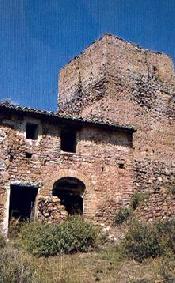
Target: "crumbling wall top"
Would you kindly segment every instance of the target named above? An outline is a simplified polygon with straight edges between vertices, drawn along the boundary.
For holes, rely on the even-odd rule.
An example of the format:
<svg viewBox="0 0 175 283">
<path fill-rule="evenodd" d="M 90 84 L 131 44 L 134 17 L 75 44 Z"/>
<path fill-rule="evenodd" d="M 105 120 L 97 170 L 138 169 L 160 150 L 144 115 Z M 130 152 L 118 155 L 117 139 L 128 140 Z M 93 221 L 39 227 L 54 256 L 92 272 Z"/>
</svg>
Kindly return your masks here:
<svg viewBox="0 0 175 283">
<path fill-rule="evenodd" d="M 60 108 L 64 105 L 74 100 L 75 96 L 83 95 L 83 94 L 88 88 L 100 83 L 105 83 L 110 76 L 114 77 L 128 85 L 134 85 L 136 80 L 148 80 L 153 78 L 161 84 L 171 85 L 175 85 L 175 75 L 173 61 L 165 54 L 144 49 L 129 42 L 127 42 L 120 38 L 106 33 L 103 37 L 93 43 L 78 56 L 76 57 L 63 67 L 60 73 L 59 80 L 59 94 L 58 103 Z"/>
</svg>

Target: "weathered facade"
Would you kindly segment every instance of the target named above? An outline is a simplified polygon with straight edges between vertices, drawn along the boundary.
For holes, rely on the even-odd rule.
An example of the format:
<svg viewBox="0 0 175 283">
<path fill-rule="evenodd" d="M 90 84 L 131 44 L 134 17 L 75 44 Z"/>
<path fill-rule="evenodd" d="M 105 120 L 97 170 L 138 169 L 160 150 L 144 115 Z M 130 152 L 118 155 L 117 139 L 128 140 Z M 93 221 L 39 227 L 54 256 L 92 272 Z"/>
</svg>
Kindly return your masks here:
<svg viewBox="0 0 175 283">
<path fill-rule="evenodd" d="M 110 221 L 112 216 L 119 205 L 128 203 L 130 197 L 133 192 L 132 145 L 132 141 L 133 129 L 128 127 L 119 127 L 115 125 L 109 124 L 91 122 L 81 119 L 70 119 L 62 118 L 57 115 L 1 104 L 0 121 L 1 121 L 0 138 L 0 153 L 0 216 L 4 230 L 7 231 L 9 221 L 13 221 L 16 219 L 35 217 L 52 222 L 58 222 L 63 219 L 69 214 L 82 213 L 87 217 L 101 221 Z M 35 128 L 31 126 L 36 124 L 38 133 L 34 133 Z M 66 143 L 69 138 L 69 144 Z M 74 136 L 74 140 L 70 139 Z"/>
<path fill-rule="evenodd" d="M 144 50 L 111 35 L 106 35 L 89 47 L 79 56 L 74 59 L 61 70 L 59 85 L 59 109 L 57 114 L 12 106 L 7 104 L 0 104 L 0 219 L 4 232 L 8 230 L 9 221 L 19 218 L 28 218 L 37 217 L 43 221 L 58 222 L 63 219 L 69 214 L 79 213 L 96 221 L 110 223 L 119 207 L 127 205 L 136 190 L 149 192 L 149 200 L 138 211 L 138 215 L 149 220 L 158 217 L 168 217 L 175 214 L 175 198 L 172 192 L 175 185 L 175 76 L 171 60 L 165 55 Z"/>
<path fill-rule="evenodd" d="M 60 98 L 60 113 L 89 118 L 100 119 L 121 125 L 133 125 L 137 130 L 134 135 L 133 146 L 134 144 L 133 159 L 134 181 L 136 190 L 151 192 L 151 195 L 146 207 L 140 212 L 150 219 L 156 217 L 164 217 L 175 213 L 175 203 L 172 195 L 170 196 L 167 192 L 168 188 L 175 186 L 175 75 L 173 63 L 169 57 L 163 54 L 149 51 L 134 45 L 112 35 L 106 35 L 85 50 L 85 52 L 73 60 L 66 66 L 62 70 L 60 74 L 59 90 Z"/>
</svg>

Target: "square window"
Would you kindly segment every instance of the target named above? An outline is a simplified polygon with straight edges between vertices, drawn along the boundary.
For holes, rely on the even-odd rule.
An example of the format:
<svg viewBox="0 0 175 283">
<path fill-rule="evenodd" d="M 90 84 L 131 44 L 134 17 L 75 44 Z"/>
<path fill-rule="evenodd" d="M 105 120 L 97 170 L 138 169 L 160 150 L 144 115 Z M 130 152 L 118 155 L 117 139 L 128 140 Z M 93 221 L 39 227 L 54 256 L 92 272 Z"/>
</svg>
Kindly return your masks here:
<svg viewBox="0 0 175 283">
<path fill-rule="evenodd" d="M 32 153 L 26 152 L 26 158 L 30 158 L 29 159 L 32 157 Z"/>
<path fill-rule="evenodd" d="M 37 140 L 38 138 L 38 124 L 28 123 L 26 123 L 26 139 L 30 139 Z"/>
<path fill-rule="evenodd" d="M 72 130 L 63 130 L 65 129 L 61 130 L 61 136 L 60 134 L 61 144 L 60 146 L 62 148 L 60 149 L 66 152 L 70 152 L 75 153 L 76 151 L 76 131 Z"/>
</svg>

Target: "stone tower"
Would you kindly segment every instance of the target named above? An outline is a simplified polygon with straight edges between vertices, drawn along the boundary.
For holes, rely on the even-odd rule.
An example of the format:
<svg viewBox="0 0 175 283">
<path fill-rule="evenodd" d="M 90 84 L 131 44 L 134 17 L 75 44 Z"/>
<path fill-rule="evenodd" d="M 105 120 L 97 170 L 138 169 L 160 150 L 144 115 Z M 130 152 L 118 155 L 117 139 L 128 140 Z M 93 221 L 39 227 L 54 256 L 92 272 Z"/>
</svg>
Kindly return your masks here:
<svg viewBox="0 0 175 283">
<path fill-rule="evenodd" d="M 121 125 L 133 125 L 137 130 L 134 137 L 135 189 L 154 192 L 150 201 L 150 205 L 154 206 L 160 200 L 160 206 L 165 205 L 161 201 L 164 198 L 163 193 L 164 188 L 171 186 L 175 183 L 175 75 L 173 63 L 168 56 L 164 54 L 143 49 L 112 35 L 107 34 L 88 47 L 88 48 L 63 68 L 60 73 L 59 88 L 59 113 L 62 115 L 69 115 L 85 117 L 91 119 L 95 119 L 117 123 Z"/>
</svg>

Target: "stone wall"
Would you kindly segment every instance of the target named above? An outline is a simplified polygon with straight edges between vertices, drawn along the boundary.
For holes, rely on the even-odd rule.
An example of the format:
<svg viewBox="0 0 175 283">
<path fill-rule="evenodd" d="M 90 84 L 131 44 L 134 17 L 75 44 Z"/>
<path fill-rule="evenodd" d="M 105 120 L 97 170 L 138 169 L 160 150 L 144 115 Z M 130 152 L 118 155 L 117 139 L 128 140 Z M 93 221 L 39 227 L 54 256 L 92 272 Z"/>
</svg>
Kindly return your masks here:
<svg viewBox="0 0 175 283">
<path fill-rule="evenodd" d="M 84 216 L 99 221 L 111 222 L 117 208 L 122 203 L 128 203 L 133 191 L 133 163 L 132 134 L 126 131 L 110 131 L 88 126 L 79 128 L 77 135 L 77 149 L 76 153 L 67 153 L 60 150 L 60 128 L 64 125 L 58 125 L 55 123 L 33 119 L 32 114 L 27 116 L 23 115 L 4 115 L 0 114 L 0 221 L 3 221 L 4 229 L 7 228 L 8 221 L 10 186 L 12 184 L 30 185 L 38 188 L 38 194 L 36 202 L 35 213 L 40 219 L 54 222 L 61 221 L 66 215 L 66 214 L 59 202 L 59 200 L 52 196 L 53 184 L 62 177 L 75 177 L 84 183 L 86 188 L 83 196 L 84 206 Z M 40 134 L 38 140 L 27 140 L 25 137 L 25 125 L 26 121 L 34 121 L 40 125 Z M 31 153 L 31 158 L 27 157 L 25 153 Z M 105 211 L 101 208 L 106 207 Z"/>
<path fill-rule="evenodd" d="M 139 190 L 156 192 L 159 181 L 160 180 L 161 186 L 173 186 L 175 177 L 174 167 L 175 155 L 175 76 L 173 64 L 170 58 L 163 54 L 148 51 L 110 35 L 105 35 L 104 37 L 90 46 L 79 56 L 61 70 L 59 85 L 60 107 L 59 111 L 64 115 L 82 116 L 90 118 L 111 121 L 123 125 L 133 125 L 137 130 L 133 139 L 134 153 L 135 190 Z M 161 194 L 156 194 L 157 202 L 153 202 L 149 209 L 154 211 L 156 206 L 160 203 Z M 174 206 L 171 206 L 171 214 L 175 214 Z M 77 77 L 76 83 L 73 79 Z M 72 72 L 72 76 L 67 75 Z"/>
<path fill-rule="evenodd" d="M 83 211 L 85 216 L 96 221 L 111 223 L 116 212 L 119 208 L 128 204 L 135 190 L 149 192 L 149 200 L 137 211 L 138 215 L 148 220 L 165 217 L 169 217 L 175 214 L 174 197 L 173 191 L 175 183 L 175 141 L 174 137 L 175 127 L 175 77 L 171 60 L 165 55 L 144 50 L 113 36 L 107 35 L 90 46 L 87 50 L 64 67 L 60 74 L 59 93 L 59 110 L 60 114 L 74 117 L 79 116 L 97 120 L 109 121 L 122 125 L 131 125 L 138 130 L 133 135 L 128 130 L 107 130 L 93 126 L 82 125 L 77 131 L 77 148 L 76 153 L 67 153 L 60 150 L 60 128 L 64 125 L 45 119 L 34 119 L 32 114 L 11 113 L 5 114 L 0 113 L 0 222 L 3 222 L 3 228 L 7 229 L 9 216 L 10 184 L 18 184 L 29 186 L 34 186 L 38 188 L 38 194 L 35 207 L 35 215 L 43 221 L 58 222 L 65 218 L 67 214 L 58 198 L 52 195 L 53 186 L 55 182 L 64 177 L 73 177 L 79 179 L 86 187 L 83 197 L 84 207 Z M 38 140 L 26 140 L 25 135 L 25 127 L 26 121 L 32 121 L 39 124 L 39 135 Z"/>
</svg>

